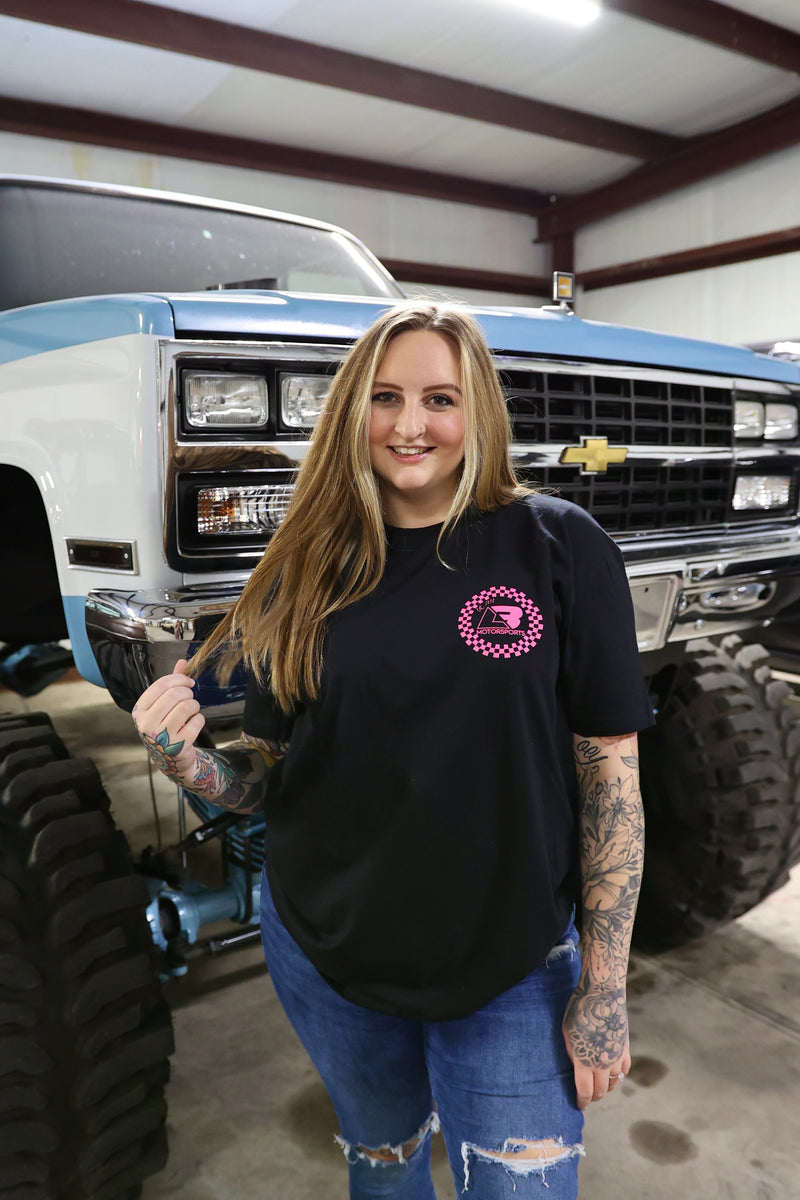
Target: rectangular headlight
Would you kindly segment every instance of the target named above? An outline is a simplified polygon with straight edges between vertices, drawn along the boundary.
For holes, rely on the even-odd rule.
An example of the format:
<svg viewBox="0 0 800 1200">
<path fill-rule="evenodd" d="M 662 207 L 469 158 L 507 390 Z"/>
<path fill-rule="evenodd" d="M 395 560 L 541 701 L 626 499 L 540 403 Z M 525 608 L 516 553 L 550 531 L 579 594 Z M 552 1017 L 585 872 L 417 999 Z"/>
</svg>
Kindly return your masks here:
<svg viewBox="0 0 800 1200">
<path fill-rule="evenodd" d="M 266 380 L 260 376 L 225 373 L 187 372 L 184 377 L 184 405 L 186 420 L 193 427 L 234 427 L 262 425 L 266 423 L 268 412 L 268 400 Z"/>
<path fill-rule="evenodd" d="M 771 403 L 766 404 L 765 440 L 791 440 L 796 438 L 798 433 L 798 413 L 796 405 L 785 403 Z"/>
<path fill-rule="evenodd" d="M 790 502 L 791 490 L 791 477 L 746 475 L 737 478 L 731 507 L 736 511 L 755 511 L 787 508 Z"/>
<path fill-rule="evenodd" d="M 287 375 L 282 378 L 280 386 L 281 398 L 281 415 L 284 425 L 294 428 L 308 428 L 315 424 L 323 408 L 332 380 L 326 376 L 315 376 Z"/>
<path fill-rule="evenodd" d="M 765 408 L 762 402 L 751 400 L 739 400 L 735 401 L 734 430 L 735 437 L 749 439 L 760 438 L 764 435 L 765 423 Z"/>
<path fill-rule="evenodd" d="M 274 532 L 286 514 L 293 490 L 294 484 L 276 484 L 263 486 L 233 486 L 200 488 L 197 494 L 197 530 L 200 535 L 217 536 L 224 534 L 254 534 L 262 532 Z"/>
</svg>

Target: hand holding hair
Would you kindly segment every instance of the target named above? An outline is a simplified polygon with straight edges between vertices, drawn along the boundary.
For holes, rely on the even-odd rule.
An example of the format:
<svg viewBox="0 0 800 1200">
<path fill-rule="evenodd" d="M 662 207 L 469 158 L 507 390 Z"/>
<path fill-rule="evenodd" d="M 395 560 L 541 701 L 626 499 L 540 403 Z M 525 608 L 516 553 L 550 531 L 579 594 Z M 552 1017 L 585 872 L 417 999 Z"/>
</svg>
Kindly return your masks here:
<svg viewBox="0 0 800 1200">
<path fill-rule="evenodd" d="M 193 694 L 194 681 L 188 674 L 188 662 L 182 659 L 177 662 L 173 673 L 159 678 L 142 694 L 133 709 L 132 717 L 138 734 L 147 749 L 151 762 L 167 777 L 180 784 L 193 778 L 197 755 L 195 743 L 205 724 L 205 719 L 200 712 L 200 706 Z"/>
</svg>

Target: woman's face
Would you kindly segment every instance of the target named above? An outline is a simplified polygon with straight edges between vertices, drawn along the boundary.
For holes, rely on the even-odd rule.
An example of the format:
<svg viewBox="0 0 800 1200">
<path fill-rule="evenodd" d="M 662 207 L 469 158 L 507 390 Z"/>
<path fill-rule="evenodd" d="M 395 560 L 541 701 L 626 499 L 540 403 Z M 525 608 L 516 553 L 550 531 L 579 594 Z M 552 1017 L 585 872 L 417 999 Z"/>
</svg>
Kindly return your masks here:
<svg viewBox="0 0 800 1200">
<path fill-rule="evenodd" d="M 373 386 L 369 430 L 370 463 L 380 481 L 386 515 L 390 523 L 402 526 L 423 526 L 444 521 L 459 480 L 464 454 L 464 420 L 458 352 L 450 338 L 437 332 L 413 330 L 394 336 L 377 370 Z"/>
</svg>

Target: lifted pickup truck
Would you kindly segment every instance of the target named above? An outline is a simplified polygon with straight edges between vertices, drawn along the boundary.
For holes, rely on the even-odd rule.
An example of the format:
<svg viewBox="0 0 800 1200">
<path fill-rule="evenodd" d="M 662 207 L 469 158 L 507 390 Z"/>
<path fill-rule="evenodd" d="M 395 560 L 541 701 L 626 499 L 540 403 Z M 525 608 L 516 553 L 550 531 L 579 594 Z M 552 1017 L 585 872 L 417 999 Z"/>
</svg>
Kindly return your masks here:
<svg viewBox="0 0 800 1200">
<path fill-rule="evenodd" d="M 145 687 L 199 643 L 236 597 L 289 504 L 295 473 L 336 367 L 350 344 L 401 291 L 375 258 L 350 234 L 319 222 L 200 198 L 31 178 L 0 176 L 0 500 L 2 504 L 0 628 L 6 663 L 37 662 L 38 646 L 69 642 L 79 672 L 128 710 Z M 640 645 L 658 723 L 641 741 L 648 823 L 647 869 L 636 935 L 654 947 L 678 943 L 743 912 L 780 885 L 800 854 L 799 733 L 786 686 L 772 677 L 757 632 L 800 599 L 800 542 L 798 538 L 800 365 L 737 348 L 582 321 L 564 307 L 475 309 L 493 352 L 514 420 L 514 459 L 523 476 L 586 507 L 620 544 L 629 572 Z M 0 719 L 0 1197 L 16 1200 L 128 1200 L 166 1159 L 164 1090 L 173 1035 L 159 980 L 186 970 L 185 953 L 212 921 L 233 921 L 232 943 L 255 936 L 264 820 L 227 814 L 191 794 L 175 793 L 182 817 L 187 805 L 201 821 L 176 847 L 134 863 L 92 762 L 71 759 L 45 714 Z M 204 889 L 184 871 L 185 851 L 215 839 L 222 849 L 225 883 Z M 243 700 L 241 680 L 222 690 L 205 681 L 201 698 L 211 714 L 235 713 Z"/>
</svg>

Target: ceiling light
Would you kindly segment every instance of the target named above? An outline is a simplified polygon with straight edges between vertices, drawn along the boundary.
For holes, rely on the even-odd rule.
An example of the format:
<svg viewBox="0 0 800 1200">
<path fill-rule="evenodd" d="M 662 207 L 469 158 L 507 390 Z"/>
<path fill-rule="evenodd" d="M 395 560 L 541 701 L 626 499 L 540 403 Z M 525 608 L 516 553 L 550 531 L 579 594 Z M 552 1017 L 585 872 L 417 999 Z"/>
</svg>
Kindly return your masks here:
<svg viewBox="0 0 800 1200">
<path fill-rule="evenodd" d="M 509 0 L 516 5 L 536 13 L 574 25 L 580 26 L 588 24 L 599 16 L 601 11 L 601 4 L 592 0 Z"/>
</svg>

